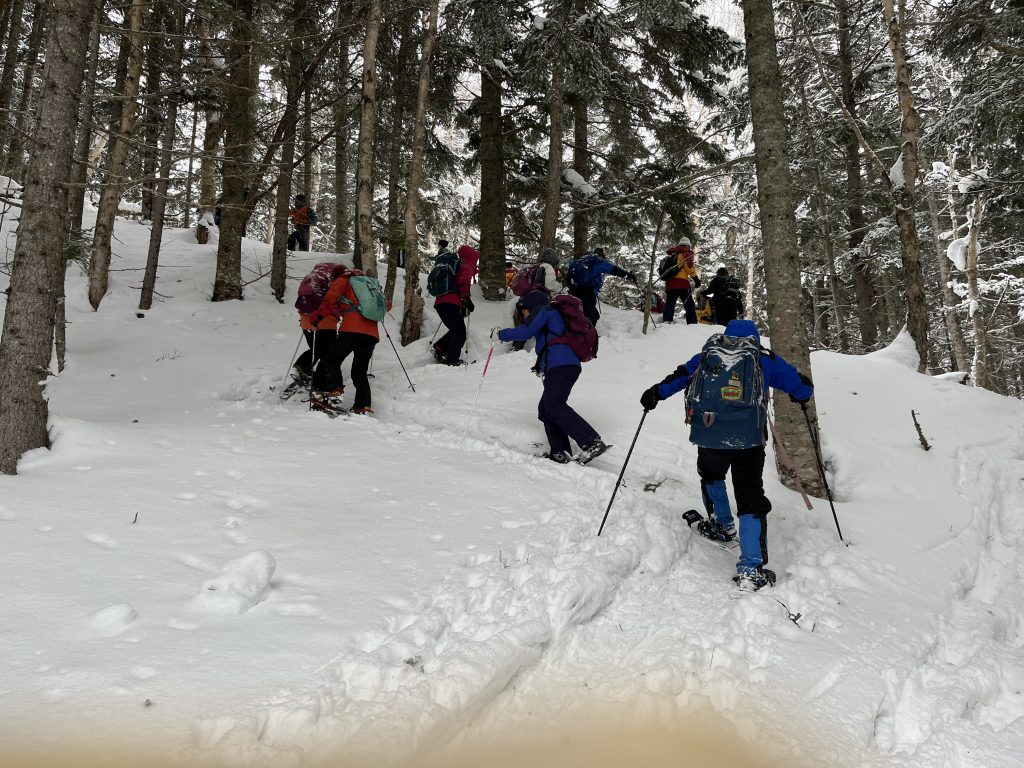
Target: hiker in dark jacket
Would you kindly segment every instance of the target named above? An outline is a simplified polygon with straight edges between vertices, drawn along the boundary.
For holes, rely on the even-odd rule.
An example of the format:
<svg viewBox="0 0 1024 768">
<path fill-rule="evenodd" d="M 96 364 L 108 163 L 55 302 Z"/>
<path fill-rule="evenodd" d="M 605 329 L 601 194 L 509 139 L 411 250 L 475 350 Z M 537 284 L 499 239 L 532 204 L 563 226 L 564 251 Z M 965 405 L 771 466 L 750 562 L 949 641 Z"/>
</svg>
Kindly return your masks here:
<svg viewBox="0 0 1024 768">
<path fill-rule="evenodd" d="M 727 472 L 731 470 L 739 524 L 740 557 L 737 566 L 736 582 L 744 589 L 756 589 L 775 582 L 775 573 L 762 567 L 768 562 L 766 517 L 772 506 L 764 493 L 763 480 L 766 434 L 748 435 L 742 447 L 724 447 L 702 444 L 710 441 L 696 435 L 698 424 L 691 425 L 690 440 L 698 446 L 697 468 L 709 519 L 698 525 L 698 532 L 710 539 L 725 541 L 735 538 L 735 530 L 724 481 Z M 769 386 L 787 392 L 793 401 L 804 404 L 813 396 L 813 386 L 810 380 L 782 358 L 761 347 L 759 357 L 766 398 Z M 646 389 L 639 400 L 645 411 L 653 410 L 659 402 L 685 389 L 700 365 L 703 353 L 698 353 L 660 382 Z M 732 320 L 725 329 L 724 336 L 751 337 L 759 344 L 760 338 L 754 322 L 746 320 Z"/>
<path fill-rule="evenodd" d="M 730 276 L 727 268 L 723 266 L 717 270 L 716 275 L 708 284 L 705 294 L 709 299 L 712 309 L 712 322 L 719 325 L 727 325 L 731 321 L 742 317 L 745 311 L 738 279 L 734 276 Z"/>
<path fill-rule="evenodd" d="M 597 306 L 599 293 L 606 275 L 625 278 L 629 280 L 636 286 L 637 280 L 636 272 L 628 271 L 616 265 L 607 259 L 602 248 L 597 247 L 591 253 L 582 255 L 576 260 L 589 264 L 589 285 L 580 286 L 574 285 L 570 279 L 568 283 L 567 292 L 581 300 L 584 314 L 596 327 L 600 314 Z"/>
<path fill-rule="evenodd" d="M 475 309 L 470 293 L 472 279 L 477 274 L 480 255 L 476 249 L 468 245 L 461 245 L 457 253 L 460 261 L 455 277 L 457 290 L 435 297 L 434 308 L 447 331 L 433 346 L 436 361 L 452 366 L 464 365 L 461 359 L 462 348 L 466 341 L 467 331 L 465 318 Z M 447 241 L 443 241 L 441 253 L 447 248 Z"/>
<path fill-rule="evenodd" d="M 582 418 L 567 402 L 573 387 L 582 372 L 580 359 L 568 343 L 560 343 L 557 339 L 568 331 L 560 313 L 549 305 L 549 298 L 543 291 L 532 291 L 518 301 L 525 323 L 519 327 L 502 329 L 498 333 L 499 341 L 524 341 L 535 337 L 538 360 L 538 371 L 543 377 L 543 393 L 538 406 L 538 419 L 543 422 L 550 449 L 544 456 L 557 463 L 567 463 L 572 459 L 570 437 L 582 448 L 576 459 L 583 464 L 604 452 L 608 447 L 591 425 Z"/>
</svg>

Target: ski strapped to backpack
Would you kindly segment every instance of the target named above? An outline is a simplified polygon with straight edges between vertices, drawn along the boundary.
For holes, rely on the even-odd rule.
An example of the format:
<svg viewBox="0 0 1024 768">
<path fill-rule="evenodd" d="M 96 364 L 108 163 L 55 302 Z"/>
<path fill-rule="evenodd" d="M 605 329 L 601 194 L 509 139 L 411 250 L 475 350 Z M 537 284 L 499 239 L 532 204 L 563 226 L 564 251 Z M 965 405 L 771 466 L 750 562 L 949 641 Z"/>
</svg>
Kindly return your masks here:
<svg viewBox="0 0 1024 768">
<path fill-rule="evenodd" d="M 560 314 L 567 330 L 561 335 L 548 339 L 548 345 L 555 344 L 567 344 L 582 362 L 587 362 L 597 357 L 599 339 L 595 328 L 588 318 L 583 314 L 582 305 L 579 299 L 568 294 L 560 294 L 551 299 L 550 306 Z"/>
<path fill-rule="evenodd" d="M 302 281 L 299 287 L 295 306 L 298 311 L 304 314 L 311 314 L 318 309 L 332 282 L 338 276 L 346 273 L 350 270 L 343 264 L 332 262 L 323 262 L 315 265 Z"/>
<path fill-rule="evenodd" d="M 383 320 L 388 310 L 387 301 L 378 279 L 358 272 L 350 272 L 349 277 L 349 284 L 356 299 L 354 304 L 343 295 L 338 299 L 350 307 L 342 312 L 357 310 L 364 318 L 378 323 Z"/>
<path fill-rule="evenodd" d="M 760 361 L 761 350 L 757 338 L 750 336 L 731 336 L 716 334 L 709 339 L 704 346 L 697 369 L 692 374 L 686 392 L 687 421 L 691 426 L 690 441 L 706 448 L 738 449 L 764 446 L 767 440 L 768 401 Z"/>
<path fill-rule="evenodd" d="M 427 278 L 427 289 L 429 294 L 436 297 L 457 291 L 457 274 L 462 260 L 457 254 L 450 251 L 444 251 L 435 257 L 435 264 Z"/>
</svg>

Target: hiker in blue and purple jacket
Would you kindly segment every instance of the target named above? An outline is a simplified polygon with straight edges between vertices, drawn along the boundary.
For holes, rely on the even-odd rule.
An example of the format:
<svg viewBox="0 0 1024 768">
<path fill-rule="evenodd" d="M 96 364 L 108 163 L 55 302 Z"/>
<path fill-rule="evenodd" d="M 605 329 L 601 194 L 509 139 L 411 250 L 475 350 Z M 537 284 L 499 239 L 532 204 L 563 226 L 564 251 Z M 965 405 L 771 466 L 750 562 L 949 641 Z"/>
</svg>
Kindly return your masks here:
<svg viewBox="0 0 1024 768">
<path fill-rule="evenodd" d="M 543 392 L 538 407 L 538 419 L 543 423 L 549 444 L 549 451 L 543 456 L 557 463 L 568 463 L 572 458 L 584 464 L 604 452 L 608 447 L 591 425 L 566 403 L 582 369 L 580 359 L 569 344 L 559 340 L 567 331 L 562 315 L 549 305 L 549 298 L 544 292 L 537 290 L 524 295 L 517 304 L 517 309 L 523 314 L 524 324 L 514 328 L 500 329 L 498 339 L 503 342 L 536 339 L 537 364 L 534 369 L 543 377 Z M 574 457 L 571 452 L 570 437 L 582 450 Z"/>
</svg>

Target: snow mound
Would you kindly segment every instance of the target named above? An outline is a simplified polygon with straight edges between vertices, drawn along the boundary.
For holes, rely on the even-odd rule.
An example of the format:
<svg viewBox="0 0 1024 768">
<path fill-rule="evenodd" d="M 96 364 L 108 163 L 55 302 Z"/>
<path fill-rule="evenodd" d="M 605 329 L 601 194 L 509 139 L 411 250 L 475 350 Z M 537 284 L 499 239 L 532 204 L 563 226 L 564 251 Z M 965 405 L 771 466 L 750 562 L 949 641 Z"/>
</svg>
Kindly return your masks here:
<svg viewBox="0 0 1024 768">
<path fill-rule="evenodd" d="M 966 254 L 968 243 L 968 238 L 964 237 L 952 240 L 947 247 L 946 256 L 956 267 L 959 271 L 965 271 L 967 267 L 966 258 Z"/>
<path fill-rule="evenodd" d="M 127 603 L 111 604 L 95 613 L 88 619 L 88 624 L 93 631 L 104 637 L 114 637 L 129 629 L 137 618 L 137 614 L 134 608 Z"/>
<path fill-rule="evenodd" d="M 917 370 L 919 366 L 919 357 L 913 340 L 905 325 L 890 345 L 866 356 L 878 361 L 889 362 L 905 367 Z"/>
<path fill-rule="evenodd" d="M 231 560 L 224 564 L 217 576 L 205 581 L 200 592 L 189 602 L 188 607 L 193 610 L 205 612 L 237 615 L 246 612 L 263 600 L 270 588 L 270 582 L 276 568 L 276 559 L 264 550 L 256 550 L 242 557 Z"/>
</svg>

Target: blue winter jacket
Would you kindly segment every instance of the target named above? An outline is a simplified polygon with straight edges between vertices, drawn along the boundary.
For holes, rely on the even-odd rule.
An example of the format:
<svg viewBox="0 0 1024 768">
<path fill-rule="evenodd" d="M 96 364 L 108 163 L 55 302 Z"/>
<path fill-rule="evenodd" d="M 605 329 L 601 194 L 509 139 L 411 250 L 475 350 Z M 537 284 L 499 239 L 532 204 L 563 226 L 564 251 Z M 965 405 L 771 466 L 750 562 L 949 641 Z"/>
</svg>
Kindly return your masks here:
<svg viewBox="0 0 1024 768">
<path fill-rule="evenodd" d="M 800 400 L 809 399 L 813 393 L 813 386 L 801 375 L 797 369 L 775 353 L 762 348 L 760 358 L 765 387 L 771 387 L 782 390 Z M 659 399 L 665 399 L 685 389 L 689 383 L 690 377 L 699 365 L 702 353 L 698 353 L 662 381 L 658 386 Z M 750 336 L 761 342 L 756 326 L 752 321 L 736 319 L 729 322 L 725 328 L 724 335 L 737 337 Z"/>
<path fill-rule="evenodd" d="M 565 323 L 560 313 L 550 306 L 543 306 L 531 314 L 527 323 L 514 328 L 501 329 L 498 333 L 498 337 L 501 342 L 522 341 L 537 337 L 536 351 L 542 372 L 561 366 L 572 365 L 581 367 L 580 359 L 568 344 L 559 343 L 549 344 L 549 339 L 563 335 L 566 331 Z"/>
</svg>

